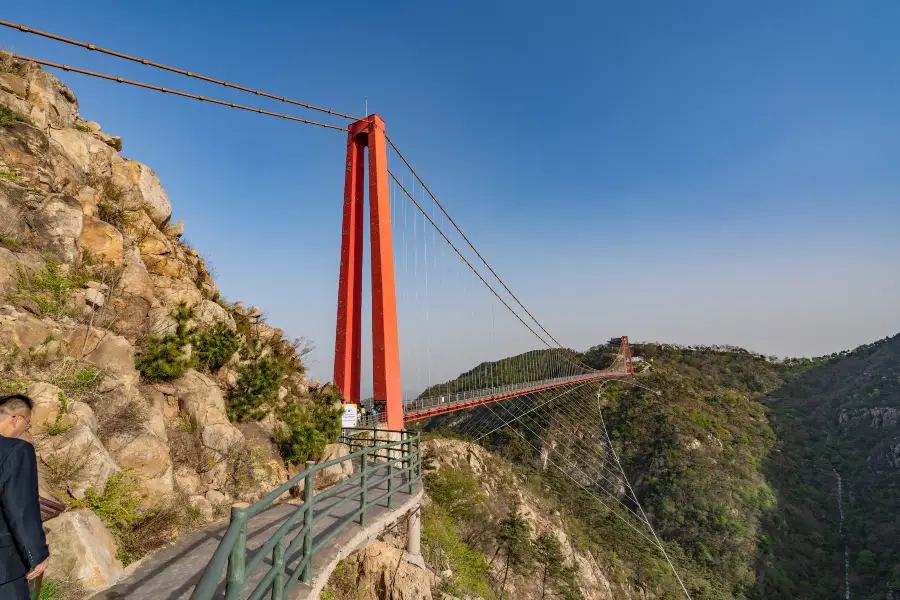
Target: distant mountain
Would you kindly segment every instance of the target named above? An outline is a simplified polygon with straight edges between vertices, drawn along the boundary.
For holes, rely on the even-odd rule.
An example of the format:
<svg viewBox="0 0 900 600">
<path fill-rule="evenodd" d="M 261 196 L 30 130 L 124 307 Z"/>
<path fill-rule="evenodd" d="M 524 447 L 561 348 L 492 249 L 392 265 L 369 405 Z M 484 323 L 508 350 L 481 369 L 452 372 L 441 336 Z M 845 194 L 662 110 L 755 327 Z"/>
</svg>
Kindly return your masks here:
<svg viewBox="0 0 900 600">
<path fill-rule="evenodd" d="M 848 577 L 852 598 L 887 600 L 900 599 L 900 334 L 835 357 L 811 367 L 762 401 L 769 408 L 778 443 L 764 467 L 765 476 L 778 491 L 778 510 L 769 515 L 764 525 L 757 591 L 752 598 L 847 598 L 843 591 Z M 841 479 L 845 539 L 841 537 L 838 497 L 838 474 Z"/>
<path fill-rule="evenodd" d="M 640 377 L 641 388 L 621 383 L 608 386 L 603 393 L 604 417 L 625 469 L 645 510 L 665 541 L 694 599 L 846 599 L 844 547 L 838 506 L 837 475 L 841 475 L 851 598 L 900 600 L 900 335 L 855 349 L 820 358 L 777 360 L 731 346 L 692 348 L 661 344 L 635 344 L 632 350 L 652 367 Z M 628 582 L 655 598 L 684 597 L 655 550 L 635 544 L 632 533 L 613 520 L 598 518 L 606 511 L 579 491 L 572 482 L 543 468 L 547 447 L 534 448 L 536 444 L 565 445 L 568 438 L 554 434 L 549 419 L 527 418 L 480 441 L 524 469 L 536 472 L 564 511 L 580 522 L 587 538 L 581 541 L 603 556 L 615 556 Z M 421 426 L 428 431 L 465 432 L 491 413 L 484 407 L 432 419 Z M 570 432 L 594 443 L 598 463 L 604 461 L 604 445 L 596 441 L 597 425 L 589 419 L 568 423 Z M 614 347 L 603 343 L 581 354 L 583 360 L 598 368 L 608 365 Z M 499 361 L 491 367 L 502 372 L 512 364 Z M 568 417 L 561 411 L 555 415 L 557 422 Z"/>
</svg>

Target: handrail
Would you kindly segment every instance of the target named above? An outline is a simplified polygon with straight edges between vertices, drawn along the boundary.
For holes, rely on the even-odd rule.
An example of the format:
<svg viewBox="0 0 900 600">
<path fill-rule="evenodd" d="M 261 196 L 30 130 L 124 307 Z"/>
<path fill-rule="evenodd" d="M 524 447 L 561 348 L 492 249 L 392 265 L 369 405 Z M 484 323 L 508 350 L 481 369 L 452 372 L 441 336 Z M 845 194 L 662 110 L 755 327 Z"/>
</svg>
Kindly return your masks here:
<svg viewBox="0 0 900 600">
<path fill-rule="evenodd" d="M 367 510 L 386 500 L 388 509 L 393 509 L 393 495 L 405 487 L 411 495 L 422 476 L 420 436 L 404 431 L 368 428 L 344 428 L 340 440 L 350 446 L 351 452 L 344 456 L 317 464 L 308 462 L 305 469 L 250 506 L 232 506 L 230 525 L 209 561 L 191 596 L 190 600 L 213 600 L 225 570 L 225 600 L 241 600 L 245 598 L 247 580 L 271 555 L 271 564 L 250 593 L 249 600 L 259 600 L 271 589 L 271 600 L 286 600 L 289 590 L 298 582 L 311 582 L 312 555 L 356 519 L 365 527 Z M 246 544 L 248 521 L 268 507 L 302 481 L 304 482 L 304 501 L 295 512 L 285 519 L 272 536 L 258 548 L 249 553 Z M 359 460 L 359 471 L 319 495 L 314 495 L 315 474 L 332 466 Z M 354 500 L 359 502 L 359 508 L 346 515 L 319 540 L 313 540 L 315 524 L 330 516 L 337 507 Z M 332 503 L 320 514 L 314 514 L 314 506 L 346 490 L 351 490 L 350 494 Z M 369 493 L 387 481 L 387 491 L 373 499 Z M 372 440 L 351 437 L 356 432 L 372 432 Z M 378 438 L 380 434 L 400 438 L 381 442 Z M 299 557 L 290 557 L 303 546 Z M 394 479 L 401 477 L 402 485 L 396 485 Z M 288 568 L 294 570 L 286 577 Z"/>
</svg>

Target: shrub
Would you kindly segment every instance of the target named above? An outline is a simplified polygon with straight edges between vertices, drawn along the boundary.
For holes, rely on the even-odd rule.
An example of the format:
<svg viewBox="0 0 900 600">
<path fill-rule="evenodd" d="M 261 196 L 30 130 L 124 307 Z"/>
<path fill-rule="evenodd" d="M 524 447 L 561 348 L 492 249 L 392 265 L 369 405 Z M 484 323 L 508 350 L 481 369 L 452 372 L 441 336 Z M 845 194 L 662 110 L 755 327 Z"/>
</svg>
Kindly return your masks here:
<svg viewBox="0 0 900 600">
<path fill-rule="evenodd" d="M 170 381 L 181 377 L 190 366 L 190 361 L 184 350 L 184 342 L 174 334 L 167 334 L 162 336 L 151 336 L 147 338 L 144 350 L 135 358 L 135 366 L 145 378 L 151 381 Z"/>
<path fill-rule="evenodd" d="M 44 578 L 41 585 L 40 595 L 37 600 L 81 600 L 86 597 L 86 592 L 80 582 L 73 580 L 52 579 Z"/>
<path fill-rule="evenodd" d="M 274 402 L 284 374 L 284 368 L 281 362 L 272 357 L 264 356 L 240 367 L 236 386 L 229 391 L 227 402 L 227 414 L 230 421 L 242 421 L 248 419 L 259 420 L 266 416 Z"/>
<path fill-rule="evenodd" d="M 136 479 L 127 471 L 121 471 L 110 476 L 101 492 L 93 487 L 87 489 L 83 499 L 70 501 L 70 508 L 89 508 L 108 525 L 116 541 L 118 559 L 126 565 L 173 540 L 178 534 L 194 528 L 201 519 L 199 510 L 189 505 L 184 497 L 156 510 L 142 512 L 138 508 L 143 498 L 138 491 Z"/>
<path fill-rule="evenodd" d="M 51 382 L 62 389 L 69 396 L 76 399 L 80 399 L 96 390 L 103 379 L 104 375 L 102 371 L 94 366 L 74 359 L 63 359 L 53 371 Z"/>
<path fill-rule="evenodd" d="M 48 435 L 53 436 L 59 435 L 66 432 L 74 426 L 74 423 L 64 423 L 64 420 L 69 408 L 69 402 L 64 393 L 61 390 L 58 395 L 59 407 L 53 424 L 47 427 L 46 431 Z"/>
<path fill-rule="evenodd" d="M 324 446 L 337 440 L 341 430 L 340 416 L 342 411 L 333 407 L 340 402 L 340 394 L 331 387 L 314 393 L 310 401 L 303 404 L 291 404 L 279 410 L 279 416 L 287 427 L 278 432 L 277 439 L 280 452 L 284 460 L 289 463 L 300 464 L 321 453 Z"/>
<path fill-rule="evenodd" d="M 197 363 L 213 370 L 221 368 L 239 348 L 240 344 L 237 333 L 226 325 L 219 323 L 211 329 L 196 332 L 192 339 L 192 344 Z"/>
<path fill-rule="evenodd" d="M 456 520 L 464 518 L 481 509 L 484 499 L 476 481 L 471 473 L 457 468 L 444 468 L 436 472 L 427 475 L 425 479 L 425 487 L 430 498 L 444 508 L 450 517 Z"/>
<path fill-rule="evenodd" d="M 204 522 L 200 509 L 188 503 L 187 497 L 176 497 L 171 503 L 157 509 L 141 515 L 128 526 L 118 526 L 113 531 L 117 544 L 117 557 L 126 565 L 171 542 L 177 537 L 194 530 Z"/>
<path fill-rule="evenodd" d="M 158 336 L 150 336 L 145 340 L 144 348 L 135 359 L 135 366 L 145 378 L 151 381 L 170 381 L 181 377 L 192 364 L 192 360 L 187 355 L 184 348 L 187 344 L 193 332 L 187 327 L 187 323 L 194 315 L 182 302 L 172 314 L 176 321 L 176 332 Z"/>
<path fill-rule="evenodd" d="M 121 471 L 110 475 L 102 491 L 91 486 L 86 490 L 84 498 L 72 500 L 69 506 L 73 508 L 89 508 L 96 514 L 109 526 L 115 528 L 129 525 L 139 520 L 143 516 L 136 510 L 142 499 L 137 490 L 137 484 L 133 476 L 128 471 Z"/>
<path fill-rule="evenodd" d="M 94 279 L 84 271 L 78 271 L 68 274 L 63 272 L 58 261 L 49 259 L 46 268 L 29 278 L 23 269 L 17 265 L 18 277 L 17 288 L 19 296 L 32 300 L 36 305 L 40 316 L 48 316 L 61 317 L 67 315 L 70 309 L 69 297 L 72 291 L 81 287 L 88 281 Z"/>
<path fill-rule="evenodd" d="M 14 127 L 17 121 L 16 114 L 13 110 L 8 107 L 4 105 L 0 105 L 0 126 L 5 127 Z"/>
<path fill-rule="evenodd" d="M 443 508 L 435 504 L 421 507 L 422 513 L 422 548 L 423 556 L 430 565 L 437 565 L 440 570 L 449 569 L 453 574 L 443 582 L 443 591 L 457 597 L 472 595 L 488 598 L 495 597 L 488 585 L 488 577 L 490 566 L 484 554 L 464 543 L 458 536 L 453 527 L 452 520 Z"/>
<path fill-rule="evenodd" d="M 97 186 L 99 187 L 100 199 L 97 206 L 99 219 L 119 229 L 121 229 L 130 223 L 131 217 L 127 208 L 123 191 L 107 180 Z"/>
<path fill-rule="evenodd" d="M 98 404 L 96 411 L 98 424 L 97 434 L 101 441 L 105 443 L 116 436 L 127 436 L 136 437 L 144 430 L 144 426 L 147 416 L 147 412 L 142 400 L 133 397 L 127 399 L 123 402 L 107 401 Z"/>
</svg>

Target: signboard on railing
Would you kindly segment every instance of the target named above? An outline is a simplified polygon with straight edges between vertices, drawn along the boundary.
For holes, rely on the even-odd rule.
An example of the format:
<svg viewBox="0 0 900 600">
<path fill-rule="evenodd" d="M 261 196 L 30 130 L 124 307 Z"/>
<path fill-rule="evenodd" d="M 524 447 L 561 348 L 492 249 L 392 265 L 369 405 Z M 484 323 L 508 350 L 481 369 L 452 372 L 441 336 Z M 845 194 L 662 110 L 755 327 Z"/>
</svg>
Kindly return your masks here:
<svg viewBox="0 0 900 600">
<path fill-rule="evenodd" d="M 349 404 L 344 404 L 344 408 L 341 421 L 343 427 L 355 427 L 358 420 L 358 414 L 357 405 L 348 403 Z"/>
</svg>

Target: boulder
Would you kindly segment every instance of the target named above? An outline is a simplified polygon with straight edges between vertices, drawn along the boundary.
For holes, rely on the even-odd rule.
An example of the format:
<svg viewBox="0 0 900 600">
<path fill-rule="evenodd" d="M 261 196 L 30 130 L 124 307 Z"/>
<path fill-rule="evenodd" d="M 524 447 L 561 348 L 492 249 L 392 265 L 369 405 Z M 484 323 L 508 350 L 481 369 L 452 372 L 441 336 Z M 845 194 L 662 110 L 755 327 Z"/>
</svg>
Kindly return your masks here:
<svg viewBox="0 0 900 600">
<path fill-rule="evenodd" d="M 63 338 L 68 345 L 69 356 L 79 357 L 84 349 L 83 358 L 103 370 L 110 377 L 121 379 L 128 385 L 135 385 L 140 377 L 134 366 L 134 348 L 127 339 L 104 330 L 90 329 L 86 327 L 80 327 L 75 329 L 64 331 Z"/>
<path fill-rule="evenodd" d="M 212 464 L 211 468 L 201 474 L 202 481 L 212 488 L 220 488 L 225 485 L 227 478 L 227 457 L 237 449 L 242 448 L 244 444 L 244 435 L 228 421 L 225 410 L 225 403 L 221 391 L 214 381 L 194 370 L 189 370 L 186 374 L 173 383 L 181 410 L 192 423 L 196 423 L 199 428 L 200 440 L 203 447 L 211 453 L 209 459 Z"/>
<path fill-rule="evenodd" d="M 353 554 L 344 560 L 345 569 L 354 584 L 355 592 L 359 598 L 373 598 L 397 600 L 432 600 L 432 590 L 438 582 L 438 577 L 429 570 L 408 562 L 404 551 L 380 541 L 377 541 Z"/>
<path fill-rule="evenodd" d="M 31 108 L 27 115 L 39 128 L 44 129 L 51 125 L 56 128 L 70 128 L 74 126 L 78 112 L 78 105 L 77 98 L 71 90 L 51 73 L 34 64 L 29 63 L 21 67 L 22 78 L 27 86 L 27 101 Z"/>
<path fill-rule="evenodd" d="M 79 244 L 80 249 L 83 255 L 116 265 L 122 265 L 124 261 L 123 240 L 122 234 L 115 227 L 96 218 L 89 216 L 83 216 L 83 228 Z"/>
<path fill-rule="evenodd" d="M 130 470 L 136 476 L 140 490 L 147 500 L 145 504 L 150 505 L 171 495 L 174 489 L 173 465 L 169 455 L 169 449 L 166 442 L 146 430 L 135 436 L 129 435 L 113 437 L 106 444 L 111 455 L 122 468 Z"/>
<path fill-rule="evenodd" d="M 0 240 L 10 240 L 20 243 L 26 240 L 30 232 L 26 219 L 27 211 L 25 203 L 27 199 L 27 194 L 25 189 L 6 180 L 0 179 L 0 215 L 2 215 L 2 222 L 0 222 Z"/>
<path fill-rule="evenodd" d="M 140 191 L 135 186 L 131 172 L 125 160 L 115 150 L 96 138 L 92 134 L 72 129 L 50 129 L 49 136 L 58 148 L 81 173 L 91 176 L 97 183 L 101 196 L 110 194 L 104 191 L 104 187 L 116 196 L 116 201 L 121 203 L 121 208 L 137 212 L 141 207 Z"/>
<path fill-rule="evenodd" d="M 23 78 L 18 75 L 11 73 L 0 72 L 0 90 L 7 92 L 23 100 L 27 98 L 27 83 Z"/>
<path fill-rule="evenodd" d="M 83 290 L 84 302 L 93 310 L 98 310 L 104 306 L 106 302 L 106 297 L 103 291 L 95 288 L 90 288 Z"/>
<path fill-rule="evenodd" d="M 211 490 L 205 493 L 205 498 L 214 506 L 224 504 L 228 498 L 224 494 L 215 490 Z"/>
<path fill-rule="evenodd" d="M 82 186 L 75 195 L 76 199 L 82 207 L 82 211 L 85 216 L 98 217 L 99 213 L 99 205 L 101 201 L 101 197 L 98 190 L 91 186 Z"/>
<path fill-rule="evenodd" d="M 189 496 L 188 501 L 190 505 L 198 510 L 201 516 L 204 521 L 211 521 L 214 517 L 214 507 L 204 496 L 200 495 Z"/>
<path fill-rule="evenodd" d="M 129 160 L 127 163 L 130 170 L 133 182 L 140 191 L 142 198 L 142 207 L 144 211 L 158 227 L 163 227 L 168 221 L 172 213 L 172 208 L 166 193 L 162 187 L 158 177 L 152 169 L 138 162 Z"/>
<path fill-rule="evenodd" d="M 351 461 L 347 460 L 318 471 L 315 478 L 315 486 L 317 490 L 326 488 L 339 482 L 349 478 L 353 475 L 353 469 Z M 342 444 L 336 443 L 326 445 L 317 463 L 320 464 L 345 456 L 349 453 L 349 446 Z"/>
<path fill-rule="evenodd" d="M 124 254 L 124 267 L 116 288 L 112 293 L 118 304 L 116 328 L 127 335 L 135 336 L 142 332 L 143 328 L 146 324 L 151 310 L 157 302 L 155 296 L 153 282 L 138 252 L 133 248 L 129 248 Z"/>
<path fill-rule="evenodd" d="M 60 195 L 49 195 L 35 213 L 34 220 L 37 234 L 45 248 L 63 262 L 73 262 L 78 258 L 79 242 L 83 228 L 83 214 L 81 206 L 73 197 Z"/>
<path fill-rule="evenodd" d="M 174 250 L 174 243 L 160 231 L 150 217 L 141 211 L 135 217 L 131 223 L 127 225 L 128 232 L 137 242 L 142 256 L 158 256 L 171 254 Z"/>
<path fill-rule="evenodd" d="M 48 339 L 60 334 L 60 330 L 53 327 L 49 324 L 34 317 L 20 310 L 15 313 L 0 317 L 0 347 L 13 347 L 26 350 L 39 347 Z"/>
<path fill-rule="evenodd" d="M 190 496 L 194 496 L 203 493 L 205 489 L 200 477 L 194 470 L 186 466 L 180 465 L 174 470 L 174 478 L 176 489 Z"/>
<path fill-rule="evenodd" d="M 187 265 L 183 262 L 169 255 L 156 255 L 148 254 L 143 257 L 150 273 L 163 277 L 178 279 L 184 278 L 189 272 Z"/>
<path fill-rule="evenodd" d="M 20 256 L 0 245 L 0 301 L 6 300 L 7 296 L 16 292 L 19 278 L 19 271 L 17 268 Z"/>
<path fill-rule="evenodd" d="M 26 391 L 33 403 L 31 423 L 31 430 L 32 435 L 38 436 L 46 432 L 49 427 L 55 424 L 57 416 L 62 405 L 60 399 L 61 389 L 51 384 L 43 382 L 33 383 Z M 98 425 L 97 420 L 91 407 L 85 403 L 76 400 L 66 399 L 66 412 L 59 424 L 65 426 L 84 425 L 93 433 L 97 432 Z"/>
<path fill-rule="evenodd" d="M 114 539 L 100 518 L 90 510 L 85 508 L 65 512 L 44 524 L 51 556 L 45 576 L 46 579 L 67 580 L 76 580 L 88 592 L 94 592 L 109 587 L 119 579 L 123 572 L 123 565 L 116 557 L 116 547 Z"/>
<path fill-rule="evenodd" d="M 44 437 L 36 446 L 44 472 L 51 471 L 60 479 L 58 493 L 66 492 L 77 498 L 83 498 L 87 489 L 91 486 L 101 491 L 111 475 L 121 470 L 109 454 L 94 432 L 89 427 L 79 423 L 70 429 L 58 435 Z"/>
<path fill-rule="evenodd" d="M 184 235 L 184 221 L 180 220 L 175 223 L 167 225 L 163 230 L 166 235 L 174 239 L 178 239 Z"/>
<path fill-rule="evenodd" d="M 17 173 L 20 177 L 23 187 L 35 187 L 49 192 L 76 195 L 81 187 L 79 182 L 82 174 L 58 145 L 52 143 L 46 135 L 36 128 L 19 122 L 13 127 L 0 127 L 0 166 L 4 171 Z"/>
<path fill-rule="evenodd" d="M 203 298 L 196 286 L 191 280 L 183 279 L 178 279 L 154 275 L 152 270 L 150 270 L 148 265 L 154 285 L 156 296 L 162 307 L 167 308 L 170 312 L 177 307 L 180 303 L 184 303 L 187 307 L 192 308 L 198 305 L 202 302 Z"/>
<path fill-rule="evenodd" d="M 216 303 L 209 300 L 202 300 L 194 309 L 194 325 L 206 327 L 211 327 L 219 323 L 224 324 L 233 329 L 236 327 L 234 320 L 223 307 Z"/>
</svg>

